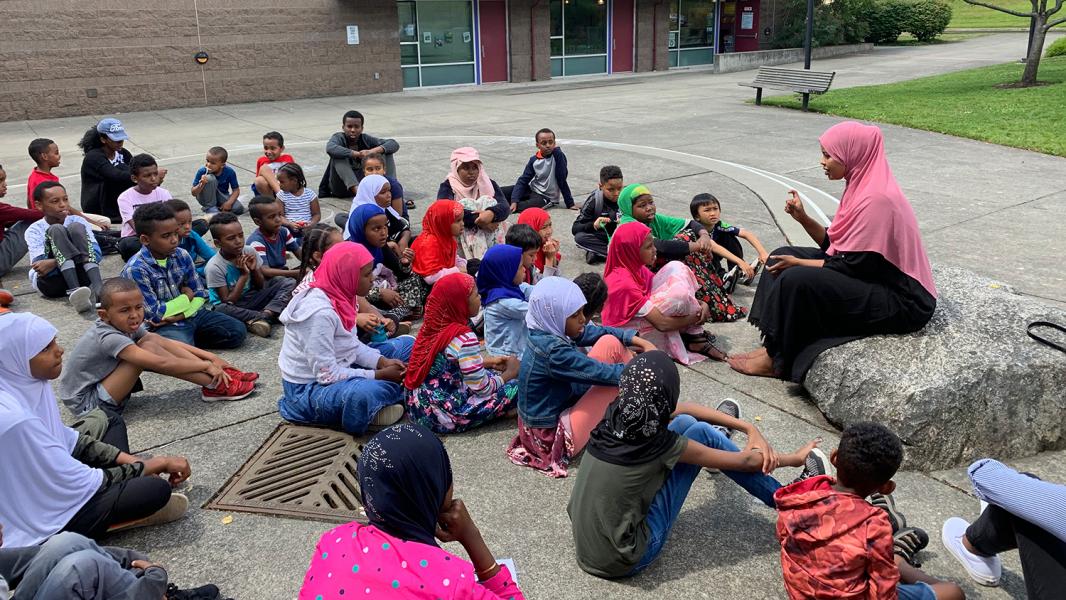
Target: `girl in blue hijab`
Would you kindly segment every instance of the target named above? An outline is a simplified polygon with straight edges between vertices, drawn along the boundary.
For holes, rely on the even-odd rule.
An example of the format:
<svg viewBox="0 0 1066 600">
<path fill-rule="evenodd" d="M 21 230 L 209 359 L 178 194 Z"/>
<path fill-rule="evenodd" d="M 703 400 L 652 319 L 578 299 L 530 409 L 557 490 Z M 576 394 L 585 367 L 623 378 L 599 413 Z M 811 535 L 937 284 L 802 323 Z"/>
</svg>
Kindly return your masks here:
<svg viewBox="0 0 1066 600">
<path fill-rule="evenodd" d="M 516 246 L 498 245 L 489 248 L 483 257 L 476 278 L 484 312 L 484 330 L 487 349 L 491 356 L 511 356 L 520 357 L 525 350 L 527 338 L 526 315 L 528 308 L 527 298 L 532 289 L 530 285 L 522 283 L 526 277 L 526 270 L 522 262 L 522 249 Z"/>
<path fill-rule="evenodd" d="M 361 204 L 354 209 L 349 218 L 347 231 L 349 240 L 365 247 L 372 255 L 374 267 L 374 283 L 366 298 L 371 304 L 380 309 L 385 316 L 398 322 L 420 316 L 425 294 L 417 278 L 412 276 L 410 261 L 404 263 L 389 244 L 389 220 L 385 210 L 375 204 Z"/>
</svg>

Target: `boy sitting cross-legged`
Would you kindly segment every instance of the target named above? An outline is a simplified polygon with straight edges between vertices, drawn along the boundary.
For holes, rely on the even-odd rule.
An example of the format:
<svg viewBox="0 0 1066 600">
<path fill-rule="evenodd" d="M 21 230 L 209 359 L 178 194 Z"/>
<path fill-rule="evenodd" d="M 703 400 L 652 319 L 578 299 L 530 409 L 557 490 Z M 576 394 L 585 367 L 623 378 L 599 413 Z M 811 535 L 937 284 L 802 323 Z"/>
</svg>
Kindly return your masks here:
<svg viewBox="0 0 1066 600">
<path fill-rule="evenodd" d="M 263 274 L 268 277 L 289 277 L 295 280 L 299 275 L 299 268 L 290 269 L 287 265 L 287 251 L 299 256 L 300 245 L 287 227 L 283 226 L 284 218 L 284 205 L 273 197 L 257 196 L 250 201 L 249 212 L 257 228 L 247 239 L 247 244 L 255 250 L 261 259 Z"/>
<path fill-rule="evenodd" d="M 145 319 L 150 329 L 163 336 L 200 348 L 235 348 L 243 344 L 246 335 L 245 325 L 235 318 L 203 308 L 209 294 L 188 253 L 179 247 L 180 232 L 173 210 L 164 202 L 139 206 L 134 213 L 134 226 L 143 245 L 142 249 L 129 259 L 120 276 L 136 281 L 144 297 Z"/>
<path fill-rule="evenodd" d="M 837 479 L 824 475 L 802 480 L 777 490 L 774 497 L 778 511 L 777 536 L 780 542 L 782 567 L 786 590 L 791 599 L 920 600 L 963 600 L 964 594 L 956 584 L 937 580 L 912 565 L 915 554 L 929 542 L 925 531 L 908 527 L 889 496 L 896 489 L 892 478 L 902 462 L 903 448 L 898 437 L 882 425 L 866 422 L 852 424 L 844 430 L 838 448 L 831 453 L 830 461 L 836 467 Z"/>
<path fill-rule="evenodd" d="M 81 337 L 67 358 L 67 363 L 59 380 L 59 397 L 75 416 L 79 417 L 98 407 L 113 412 L 119 412 L 131 393 L 141 390 L 139 378 L 143 371 L 150 371 L 184 380 L 201 386 L 203 401 L 240 400 L 254 391 L 257 374 L 242 372 L 212 353 L 148 332 L 144 320 L 144 298 L 136 283 L 128 279 L 112 278 L 104 282 L 100 296 L 99 318 Z"/>
<path fill-rule="evenodd" d="M 267 279 L 263 272 L 263 262 L 256 250 L 246 245 L 242 226 L 234 213 L 218 213 L 211 219 L 210 228 L 215 244 L 219 251 L 208 263 L 205 269 L 207 285 L 210 291 L 210 298 L 216 310 L 245 322 L 249 332 L 261 337 L 269 337 L 271 329 L 271 322 L 275 321 L 288 304 L 297 281 L 288 277 L 274 277 Z"/>
</svg>

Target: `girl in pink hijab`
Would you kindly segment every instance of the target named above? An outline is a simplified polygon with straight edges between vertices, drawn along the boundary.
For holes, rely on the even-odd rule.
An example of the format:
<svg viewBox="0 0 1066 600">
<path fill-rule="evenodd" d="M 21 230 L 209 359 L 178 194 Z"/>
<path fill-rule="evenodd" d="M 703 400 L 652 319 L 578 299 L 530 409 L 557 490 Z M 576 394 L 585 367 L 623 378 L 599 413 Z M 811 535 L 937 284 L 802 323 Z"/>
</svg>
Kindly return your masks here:
<svg viewBox="0 0 1066 600">
<path fill-rule="evenodd" d="M 837 212 L 828 229 L 807 215 L 799 195 L 792 190 L 784 210 L 800 223 L 820 248 L 783 247 L 773 251 L 756 293 L 748 320 L 762 331 L 763 347 L 751 352 L 729 357 L 729 366 L 744 374 L 787 378 L 801 384 L 814 359 L 827 348 L 874 334 L 900 334 L 918 331 L 930 320 L 936 305 L 937 292 L 914 212 L 893 176 L 885 155 L 881 129 L 855 122 L 844 122 L 830 128 L 820 138 L 822 153 L 821 166 L 829 180 L 845 179 L 846 187 Z"/>
<path fill-rule="evenodd" d="M 450 170 L 446 180 L 441 183 L 436 198 L 459 201 L 464 207 L 464 219 L 465 234 L 461 240 L 465 259 L 478 258 L 499 239 L 503 239 L 504 232 L 499 227 L 511 213 L 509 203 L 498 184 L 490 178 L 481 160 L 477 150 L 471 147 L 461 147 L 453 151 L 450 158 Z"/>
</svg>

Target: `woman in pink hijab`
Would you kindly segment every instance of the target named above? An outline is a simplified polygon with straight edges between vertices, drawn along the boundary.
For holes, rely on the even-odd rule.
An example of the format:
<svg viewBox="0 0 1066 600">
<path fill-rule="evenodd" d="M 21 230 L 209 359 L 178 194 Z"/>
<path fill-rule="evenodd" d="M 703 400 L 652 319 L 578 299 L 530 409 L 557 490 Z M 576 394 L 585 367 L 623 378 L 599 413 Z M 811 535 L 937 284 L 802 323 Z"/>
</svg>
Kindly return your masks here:
<svg viewBox="0 0 1066 600">
<path fill-rule="evenodd" d="M 782 247 L 773 252 L 758 287 L 748 320 L 762 331 L 763 347 L 745 354 L 729 356 L 728 362 L 734 370 L 751 375 L 786 378 L 801 384 L 814 359 L 825 349 L 869 335 L 910 333 L 919 330 L 930 320 L 936 305 L 937 292 L 914 212 L 893 176 L 885 156 L 881 129 L 855 122 L 841 122 L 821 135 L 821 165 L 829 180 L 845 179 L 846 186 L 838 211 L 827 229 L 807 215 L 797 193 L 793 190 L 784 210 L 802 225 L 820 248 Z"/>
<path fill-rule="evenodd" d="M 441 183 L 437 195 L 437 199 L 447 199 L 461 202 L 465 199 L 476 200 L 483 197 L 494 198 L 497 203 L 490 208 L 479 211 L 464 210 L 464 225 L 469 229 L 477 228 L 488 231 L 495 230 L 497 224 L 505 220 L 510 214 L 509 202 L 496 182 L 489 177 L 483 165 L 477 150 L 471 147 L 462 147 L 453 151 L 450 158 L 450 171 L 446 180 Z"/>
</svg>

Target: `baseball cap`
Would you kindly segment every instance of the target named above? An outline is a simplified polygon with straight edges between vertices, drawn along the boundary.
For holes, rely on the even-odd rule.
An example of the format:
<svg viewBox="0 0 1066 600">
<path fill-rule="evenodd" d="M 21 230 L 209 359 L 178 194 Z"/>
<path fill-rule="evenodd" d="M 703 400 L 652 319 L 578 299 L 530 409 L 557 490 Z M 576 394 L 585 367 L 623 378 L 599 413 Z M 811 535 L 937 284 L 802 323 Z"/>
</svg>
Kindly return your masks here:
<svg viewBox="0 0 1066 600">
<path fill-rule="evenodd" d="M 98 133 L 106 135 L 113 141 L 122 141 L 129 138 L 120 120 L 113 118 L 107 118 L 102 120 L 98 123 L 96 128 Z"/>
</svg>

